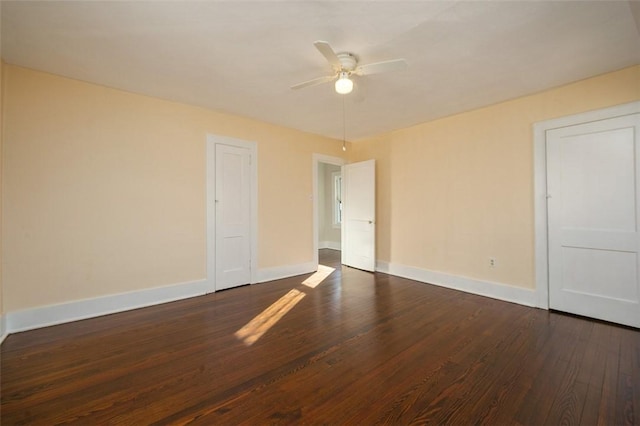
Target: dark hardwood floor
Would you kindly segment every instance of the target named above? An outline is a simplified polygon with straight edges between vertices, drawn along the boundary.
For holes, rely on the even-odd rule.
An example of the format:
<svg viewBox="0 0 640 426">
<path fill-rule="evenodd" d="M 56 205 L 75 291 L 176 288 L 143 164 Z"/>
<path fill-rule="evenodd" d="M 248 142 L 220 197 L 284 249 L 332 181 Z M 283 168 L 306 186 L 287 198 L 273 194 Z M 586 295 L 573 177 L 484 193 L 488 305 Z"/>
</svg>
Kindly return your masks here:
<svg viewBox="0 0 640 426">
<path fill-rule="evenodd" d="M 601 424 L 615 425 L 640 423 L 640 331 L 489 299 L 378 273 L 374 274 L 339 266 L 338 252 L 322 250 L 321 263 L 338 268 L 321 283 L 302 284 L 308 275 L 239 288 L 178 302 L 11 335 L 1 346 L 1 419 L 3 425 L 34 424 L 201 424 L 411 424 L 416 423 L 513 425 Z"/>
</svg>

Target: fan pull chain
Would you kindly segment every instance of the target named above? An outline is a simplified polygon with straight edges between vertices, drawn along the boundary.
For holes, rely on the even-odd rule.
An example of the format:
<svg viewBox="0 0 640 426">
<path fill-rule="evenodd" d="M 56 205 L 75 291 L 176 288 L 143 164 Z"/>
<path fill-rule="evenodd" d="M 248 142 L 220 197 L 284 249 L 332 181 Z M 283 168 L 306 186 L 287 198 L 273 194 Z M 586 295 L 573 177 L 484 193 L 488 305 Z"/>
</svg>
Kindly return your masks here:
<svg viewBox="0 0 640 426">
<path fill-rule="evenodd" d="M 346 152 L 346 126 L 345 101 L 345 97 L 346 96 L 342 95 L 342 99 L 343 119 L 343 139 L 342 150 Z"/>
</svg>

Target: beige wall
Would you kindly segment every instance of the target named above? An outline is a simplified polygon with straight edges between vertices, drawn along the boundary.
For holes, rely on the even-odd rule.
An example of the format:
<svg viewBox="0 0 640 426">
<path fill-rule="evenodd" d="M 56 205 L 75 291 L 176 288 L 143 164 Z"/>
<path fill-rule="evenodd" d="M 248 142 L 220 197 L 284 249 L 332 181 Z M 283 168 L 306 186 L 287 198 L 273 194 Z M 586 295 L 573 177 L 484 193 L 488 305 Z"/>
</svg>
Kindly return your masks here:
<svg viewBox="0 0 640 426">
<path fill-rule="evenodd" d="M 313 259 L 311 153 L 343 156 L 340 142 L 235 116 L 125 92 L 8 65 L 3 68 L 2 161 L 2 269 L 0 285 L 3 294 L 4 312 L 203 279 L 205 275 L 205 144 L 207 132 L 258 142 L 259 208 L 259 268 L 307 263 Z M 528 288 L 533 288 L 533 145 L 532 126 L 535 122 L 640 99 L 640 67 L 634 67 L 519 99 L 430 122 L 350 145 L 348 153 L 351 161 L 377 159 L 378 260 Z M 497 268 L 488 268 L 488 257 L 497 258 Z"/>
<path fill-rule="evenodd" d="M 205 164 L 206 133 L 217 134 L 258 142 L 259 269 L 308 262 L 313 260 L 312 195 L 312 152 L 341 157 L 341 142 L 251 120 L 186 105 L 138 95 L 8 65 L 4 69 L 5 78 L 4 143 L 4 220 L 3 227 L 4 299 L 6 312 L 28 308 L 203 279 L 206 271 Z"/>
<path fill-rule="evenodd" d="M 526 288 L 534 288 L 533 126 L 535 122 L 634 101 L 640 100 L 640 65 L 533 95 L 423 124 L 353 144 L 349 160 L 358 161 L 373 158 L 377 159 L 377 258 L 383 261 L 487 281 L 503 283 Z M 489 268 L 489 257 L 497 258 L 497 267 Z"/>
</svg>

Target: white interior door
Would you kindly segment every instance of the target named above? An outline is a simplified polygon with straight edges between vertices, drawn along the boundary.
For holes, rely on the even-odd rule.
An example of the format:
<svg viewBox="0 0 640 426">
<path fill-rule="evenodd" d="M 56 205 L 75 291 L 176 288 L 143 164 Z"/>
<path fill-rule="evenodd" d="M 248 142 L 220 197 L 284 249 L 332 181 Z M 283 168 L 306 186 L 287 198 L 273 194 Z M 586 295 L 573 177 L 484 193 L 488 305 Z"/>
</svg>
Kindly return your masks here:
<svg viewBox="0 0 640 426">
<path fill-rule="evenodd" d="M 342 244 L 342 263 L 348 266 L 373 272 L 375 268 L 375 159 L 362 162 L 354 163 L 342 166 L 343 198 Z"/>
<path fill-rule="evenodd" d="M 551 308 L 632 326 L 640 327 L 639 238 L 638 226 L 640 211 L 639 195 L 640 181 L 639 173 L 640 155 L 638 140 L 640 129 L 640 113 L 547 131 L 547 168 L 549 283 L 549 304 Z"/>
<path fill-rule="evenodd" d="M 250 205 L 251 193 L 250 166 L 251 154 L 249 149 L 240 147 L 221 144 L 216 144 L 215 153 L 215 206 L 216 210 L 215 221 L 215 273 L 216 291 L 249 283 L 251 278 L 251 240 L 250 231 L 251 209 Z"/>
</svg>

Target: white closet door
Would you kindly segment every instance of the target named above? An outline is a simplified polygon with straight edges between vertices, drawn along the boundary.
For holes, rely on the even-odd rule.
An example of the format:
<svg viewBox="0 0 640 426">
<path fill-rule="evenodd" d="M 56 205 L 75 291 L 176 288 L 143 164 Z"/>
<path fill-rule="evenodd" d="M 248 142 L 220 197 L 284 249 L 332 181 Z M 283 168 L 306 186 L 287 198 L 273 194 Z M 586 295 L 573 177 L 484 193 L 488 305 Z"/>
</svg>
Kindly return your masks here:
<svg viewBox="0 0 640 426">
<path fill-rule="evenodd" d="M 215 261 L 216 291 L 250 283 L 251 275 L 251 257 L 250 222 L 251 218 L 250 203 L 251 191 L 250 182 L 250 153 L 249 149 L 221 144 L 216 144 L 215 159 L 216 157 L 215 198 L 216 217 L 215 226 Z"/>
</svg>

